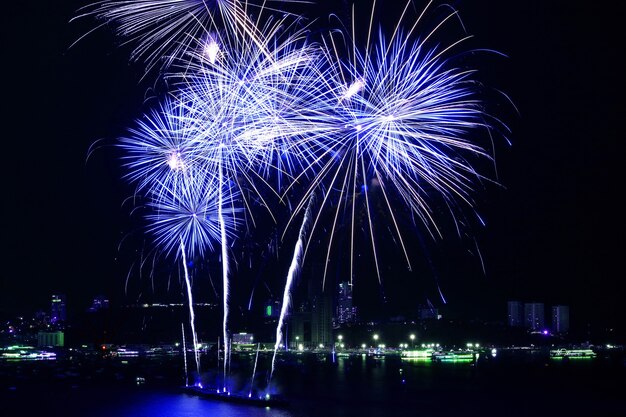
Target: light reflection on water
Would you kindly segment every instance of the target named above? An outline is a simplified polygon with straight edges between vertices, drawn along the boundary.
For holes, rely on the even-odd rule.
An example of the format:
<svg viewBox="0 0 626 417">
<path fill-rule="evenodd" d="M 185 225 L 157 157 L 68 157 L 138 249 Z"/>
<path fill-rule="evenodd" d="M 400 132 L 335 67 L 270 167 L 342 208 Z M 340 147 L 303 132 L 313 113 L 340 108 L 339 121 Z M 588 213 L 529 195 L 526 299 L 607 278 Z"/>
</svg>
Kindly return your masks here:
<svg viewBox="0 0 626 417">
<path fill-rule="evenodd" d="M 0 412 L 1 416 L 129 417 L 387 417 L 506 416 L 513 417 L 571 415 L 594 415 L 598 407 L 615 413 L 610 415 L 626 415 L 626 402 L 620 389 L 608 381 L 625 380 L 625 366 L 594 360 L 586 363 L 538 361 L 529 362 L 508 359 L 500 355 L 491 362 L 480 362 L 475 366 L 464 364 L 438 364 L 394 358 L 373 358 L 364 356 L 338 357 L 333 361 L 331 357 L 305 356 L 285 357 L 277 369 L 271 390 L 282 394 L 291 401 L 287 409 L 250 406 L 221 402 L 184 393 L 175 385 L 179 364 L 175 364 L 173 378 L 162 378 L 160 382 L 146 374 L 146 384 L 136 385 L 132 380 L 89 382 L 64 382 L 54 378 L 50 382 L 12 379 L 16 387 L 11 390 L 2 380 L 0 371 L 0 405 L 5 405 Z M 238 370 L 243 376 L 239 385 L 247 389 L 251 370 L 243 367 Z M 532 394 L 533 402 L 522 400 Z M 259 383 L 265 379 L 265 374 L 260 374 Z M 17 411 L 5 414 L 6 408 Z M 133 368 L 144 373 L 145 368 Z"/>
<path fill-rule="evenodd" d="M 209 400 L 190 395 L 170 392 L 149 391 L 131 395 L 123 406 L 118 405 L 109 413 L 107 409 L 102 416 L 137 417 L 141 416 L 152 417 L 196 417 L 200 416 L 221 417 L 295 417 L 288 411 L 274 408 L 238 405 Z"/>
</svg>

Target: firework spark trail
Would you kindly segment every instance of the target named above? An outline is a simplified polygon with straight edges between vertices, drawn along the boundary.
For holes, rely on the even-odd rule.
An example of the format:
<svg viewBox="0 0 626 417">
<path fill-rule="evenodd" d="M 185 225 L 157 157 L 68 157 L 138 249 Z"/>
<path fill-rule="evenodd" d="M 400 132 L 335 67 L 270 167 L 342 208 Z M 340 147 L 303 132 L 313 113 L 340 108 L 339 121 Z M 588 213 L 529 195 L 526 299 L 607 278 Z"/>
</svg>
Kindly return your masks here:
<svg viewBox="0 0 626 417">
<path fill-rule="evenodd" d="M 270 172 L 285 173 L 291 177 L 295 166 L 301 166 L 312 152 L 309 147 L 297 144 L 298 140 L 316 130 L 312 114 L 305 111 L 314 100 L 315 92 L 306 89 L 305 84 L 312 85 L 320 71 L 320 61 L 310 48 L 296 48 L 302 35 L 291 35 L 279 42 L 272 41 L 281 25 L 271 23 L 261 31 L 266 36 L 253 39 L 228 36 L 224 37 L 214 36 L 209 40 L 210 54 L 206 55 L 206 48 L 198 48 L 198 54 L 191 54 L 185 65 L 189 73 L 171 75 L 171 79 L 181 81 L 181 94 L 188 105 L 188 111 L 199 126 L 199 134 L 194 138 L 196 163 L 218 172 L 218 218 L 222 224 L 219 210 L 225 207 L 223 185 L 228 182 L 238 189 L 242 204 L 254 224 L 254 219 L 245 189 L 252 191 L 264 207 L 269 207 L 257 185 L 259 181 L 273 191 L 264 177 Z M 221 239 L 223 294 L 224 385 L 221 390 L 228 391 L 227 381 L 230 364 L 230 337 L 228 328 L 230 312 L 230 262 L 227 236 L 223 232 Z"/>
<path fill-rule="evenodd" d="M 131 130 L 131 136 L 121 139 L 121 146 L 127 151 L 126 162 L 130 178 L 139 184 L 138 189 L 146 192 L 149 199 L 147 207 L 153 210 L 145 217 L 149 223 L 147 230 L 153 235 L 156 245 L 167 254 L 173 252 L 174 247 L 178 245 L 183 263 L 197 371 L 200 376 L 200 362 L 193 304 L 192 286 L 187 265 L 187 250 L 192 256 L 196 251 L 202 256 L 207 249 L 212 250 L 214 241 L 222 245 L 225 297 L 225 327 L 228 318 L 228 262 L 227 241 L 237 224 L 236 210 L 231 203 L 239 194 L 224 182 L 220 165 L 219 176 L 214 174 L 206 164 L 200 164 L 195 156 L 198 131 L 196 120 L 189 116 L 189 104 L 169 99 L 160 108 L 138 123 L 138 127 Z M 229 359 L 227 329 L 225 328 L 225 357 Z M 225 359 L 225 370 L 229 362 Z"/>
<path fill-rule="evenodd" d="M 210 3 L 205 0 L 105 0 L 95 2 L 80 9 L 79 14 L 71 21 L 87 17 L 94 17 L 100 24 L 77 40 L 73 45 L 100 27 L 113 27 L 113 32 L 122 39 L 122 45 L 133 45 L 130 57 L 131 61 L 142 61 L 146 66 L 146 74 L 153 69 L 165 69 L 178 59 L 185 55 L 198 39 L 202 38 L 208 32 L 215 31 L 222 27 L 231 33 L 243 33 L 251 37 L 256 36 L 255 25 L 249 16 L 249 6 L 257 8 L 259 17 L 267 8 L 265 1 L 260 6 L 247 1 L 243 3 L 238 0 L 217 0 Z M 268 10 L 279 11 L 272 8 Z"/>
<path fill-rule="evenodd" d="M 468 37 L 443 47 L 428 48 L 427 42 L 456 12 L 442 19 L 431 32 L 416 40 L 416 28 L 431 4 L 431 0 L 406 31 L 401 30 L 412 1 L 408 0 L 390 39 L 379 29 L 377 41 L 371 43 L 375 4 L 372 8 L 365 48 L 357 48 L 353 13 L 351 45 L 338 49 L 334 35 L 349 39 L 348 31 L 335 31 L 316 45 L 309 44 L 307 31 L 299 26 L 302 20 L 260 16 L 266 8 L 264 1 L 255 20 L 248 12 L 248 2 L 217 0 L 209 5 L 203 0 L 103 0 L 84 13 L 116 25 L 116 33 L 135 45 L 131 60 L 143 60 L 150 70 L 162 60 L 166 84 L 176 88 L 176 100 L 169 99 L 121 143 L 127 154 L 128 179 L 137 184 L 137 191 L 146 191 L 157 214 L 148 217 L 158 245 L 169 254 L 180 243 L 183 260 L 197 250 L 202 256 L 213 240 L 221 244 L 223 292 L 224 383 L 222 389 L 226 392 L 232 344 L 228 329 L 231 289 L 229 239 L 235 235 L 236 212 L 241 210 L 244 221 L 254 224 L 253 205 L 264 206 L 274 218 L 262 189 L 267 188 L 283 203 L 290 190 L 303 186 L 305 191 L 289 220 L 283 236 L 292 220 L 305 210 L 287 279 L 272 362 L 272 374 L 290 301 L 292 285 L 325 208 L 334 204 L 324 277 L 339 224 L 339 211 L 350 212 L 350 281 L 353 277 L 357 205 L 363 204 L 367 221 L 362 231 L 369 236 L 379 282 L 381 277 L 372 209 L 381 205 L 390 217 L 409 269 L 410 263 L 396 209 L 398 199 L 412 216 L 417 217 L 433 237 L 442 235 L 433 215 L 432 200 L 439 197 L 452 212 L 459 200 L 471 206 L 472 184 L 487 179 L 475 171 L 470 160 L 490 156 L 470 139 L 469 132 L 496 130 L 485 120 L 498 121 L 485 112 L 477 96 L 478 84 L 471 71 L 455 67 L 445 55 Z M 313 195 L 322 189 L 322 200 L 316 214 L 312 214 Z M 184 261 L 188 295 L 191 303 L 191 290 L 187 267 Z M 275 187 L 268 176 L 277 173 Z M 287 190 L 283 190 L 283 177 L 287 177 Z M 343 49 L 350 56 L 340 59 Z"/>
<path fill-rule="evenodd" d="M 260 347 L 260 343 L 257 343 L 257 349 L 255 359 L 252 376 L 251 381 L 251 383 L 250 390 L 248 395 L 249 399 L 252 395 L 253 385 L 254 387 L 254 382 L 257 366 L 259 353 Z"/>
<path fill-rule="evenodd" d="M 192 333 L 192 337 L 194 350 L 194 356 L 196 364 L 196 368 L 198 377 L 199 378 L 201 374 L 200 371 L 200 357 L 198 349 L 199 346 L 195 326 L 195 314 L 193 306 L 193 299 L 191 287 L 191 283 L 189 277 L 185 252 L 185 247 L 184 242 L 182 236 L 180 239 L 180 249 L 184 271 L 185 280 L 186 284 L 188 301 L 190 318 L 190 325 Z"/>
<path fill-rule="evenodd" d="M 182 341 L 182 348 L 184 361 L 185 381 L 185 386 L 188 386 L 188 380 L 189 382 L 188 375 L 187 357 L 186 350 L 186 343 L 185 336 L 184 325 L 181 321 Z"/>
<path fill-rule="evenodd" d="M 226 231 L 223 213 L 223 173 L 222 166 L 220 163 L 219 170 L 219 178 L 218 185 L 219 189 L 218 206 L 218 215 L 220 227 L 221 239 L 222 270 L 223 280 L 223 328 L 224 350 L 224 378 L 223 389 L 226 393 L 227 385 L 227 370 L 230 359 L 229 350 L 229 336 L 228 329 L 229 307 L 229 289 L 230 285 L 229 278 L 229 271 L 228 250 L 226 236 Z"/>
<path fill-rule="evenodd" d="M 289 268 L 284 289 L 282 304 L 278 323 L 276 329 L 276 340 L 272 360 L 270 376 L 270 384 L 275 368 L 275 364 L 277 352 L 283 338 L 283 330 L 284 322 L 288 312 L 291 301 L 291 288 L 297 274 L 299 273 L 303 256 L 307 229 L 312 216 L 312 209 L 315 199 L 315 194 L 311 194 L 304 216 L 299 233 L 298 240 L 294 249 L 291 264 Z"/>
</svg>

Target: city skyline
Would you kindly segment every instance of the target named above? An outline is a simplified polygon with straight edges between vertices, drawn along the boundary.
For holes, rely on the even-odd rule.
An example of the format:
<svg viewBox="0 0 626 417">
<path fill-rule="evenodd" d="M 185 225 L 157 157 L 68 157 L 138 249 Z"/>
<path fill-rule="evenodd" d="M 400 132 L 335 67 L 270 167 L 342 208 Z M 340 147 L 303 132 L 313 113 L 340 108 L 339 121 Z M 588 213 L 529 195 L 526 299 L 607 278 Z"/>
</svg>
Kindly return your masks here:
<svg viewBox="0 0 626 417">
<path fill-rule="evenodd" d="M 408 273 L 401 259 L 390 262 L 382 286 L 366 270 L 358 274 L 354 297 L 356 305 L 405 309 L 413 302 L 431 301 L 463 314 L 495 316 L 508 299 L 537 299 L 548 305 L 561 304 L 587 310 L 597 320 L 616 310 L 624 291 L 617 261 L 625 245 L 620 237 L 624 221 L 610 195 L 619 188 L 619 118 L 624 106 L 617 96 L 622 68 L 616 58 L 622 50 L 610 13 L 575 3 L 510 5 L 485 1 L 456 4 L 468 32 L 476 37 L 472 45 L 500 51 L 509 58 L 490 57 L 480 75 L 511 98 L 521 115 L 503 112 L 512 130 L 511 148 L 495 143 L 498 180 L 503 187 L 489 186 L 477 194 L 477 209 L 487 226 L 475 230 L 476 246 L 450 237 L 443 241 L 415 240 L 416 269 Z M 66 294 L 74 308 L 87 308 L 94 296 L 103 293 L 115 300 L 149 299 L 152 284 L 167 297 L 183 299 L 175 271 L 159 269 L 152 274 L 148 266 L 140 273 L 131 266 L 147 258 L 135 227 L 123 202 L 132 192 L 120 179 L 119 164 L 108 147 L 99 148 L 98 139 L 116 137 L 141 111 L 145 93 L 140 66 L 127 64 L 128 49 L 116 48 L 111 37 L 102 31 L 69 48 L 90 24 L 83 22 L 69 23 L 80 3 L 52 5 L 41 3 L 20 9 L 9 6 L 10 16 L 7 47 L 13 63 L 2 67 L 9 95 L 9 130 L 8 169 L 15 179 L 8 184 L 9 224 L 7 228 L 0 314 L 12 314 L 24 309 L 33 311 L 55 291 Z M 263 304 L 269 293 L 279 293 L 285 272 L 278 267 L 259 278 L 248 276 L 243 282 L 238 304 L 245 308 L 253 288 L 260 294 L 254 301 Z M 215 300 L 209 282 L 197 289 L 200 299 Z M 601 27 L 586 24 L 595 18 L 607 23 Z M 28 31 L 21 30 L 21 22 L 28 22 Z M 349 278 L 338 271 L 337 281 Z M 36 102 L 34 124 L 31 110 Z"/>
</svg>

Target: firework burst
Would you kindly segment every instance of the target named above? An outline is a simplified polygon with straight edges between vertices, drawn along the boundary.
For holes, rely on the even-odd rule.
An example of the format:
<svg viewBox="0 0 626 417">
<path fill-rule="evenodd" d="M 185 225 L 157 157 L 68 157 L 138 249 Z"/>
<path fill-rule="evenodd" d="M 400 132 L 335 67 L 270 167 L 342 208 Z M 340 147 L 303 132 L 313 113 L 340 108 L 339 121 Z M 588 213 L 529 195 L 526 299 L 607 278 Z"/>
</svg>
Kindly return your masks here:
<svg viewBox="0 0 626 417">
<path fill-rule="evenodd" d="M 327 251 L 328 261 L 341 212 L 351 213 L 350 238 L 351 253 L 354 253 L 355 219 L 361 206 L 366 214 L 366 227 L 373 250 L 373 257 L 379 281 L 381 279 L 372 214 L 371 197 L 374 191 L 381 196 L 410 270 L 410 262 L 397 217 L 397 208 L 392 200 L 399 198 L 410 213 L 414 214 L 433 236 L 441 236 L 430 202 L 440 197 L 452 211 L 462 202 L 472 207 L 471 192 L 476 182 L 486 179 L 472 167 L 475 160 L 491 158 L 474 140 L 482 135 L 488 137 L 492 128 L 486 120 L 495 120 L 484 112 L 474 70 L 455 65 L 451 51 L 467 38 L 462 38 L 446 47 L 428 47 L 428 39 L 457 13 L 453 11 L 420 40 L 415 34 L 416 28 L 427 9 L 411 24 L 407 32 L 402 28 L 409 2 L 389 39 L 381 30 L 373 33 L 371 21 L 365 48 L 359 48 L 356 43 L 342 47 L 334 35 L 326 39 L 330 67 L 335 71 L 334 76 L 320 81 L 327 84 L 323 89 L 333 95 L 333 110 L 321 121 L 326 127 L 326 160 L 319 171 L 320 184 L 324 183 L 328 191 L 322 200 L 313 228 L 319 222 L 323 207 L 336 206 L 330 230 L 330 241 Z M 350 275 L 352 280 L 354 266 L 351 260 Z M 348 58 L 341 54 L 348 51 Z"/>
</svg>

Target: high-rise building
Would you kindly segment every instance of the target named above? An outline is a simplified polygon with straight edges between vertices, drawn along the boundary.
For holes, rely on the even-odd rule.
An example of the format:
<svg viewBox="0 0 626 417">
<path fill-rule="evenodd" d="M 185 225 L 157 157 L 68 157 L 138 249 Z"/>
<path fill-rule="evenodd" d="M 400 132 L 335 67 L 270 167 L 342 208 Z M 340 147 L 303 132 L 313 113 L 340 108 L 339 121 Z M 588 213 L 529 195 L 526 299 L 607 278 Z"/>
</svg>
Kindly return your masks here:
<svg viewBox="0 0 626 417">
<path fill-rule="evenodd" d="M 66 322 L 66 302 L 65 295 L 61 294 L 53 294 L 51 300 L 51 323 Z"/>
<path fill-rule="evenodd" d="M 41 347 L 64 347 L 64 333 L 60 331 L 56 331 L 50 332 L 40 331 L 37 335 L 37 345 Z"/>
<path fill-rule="evenodd" d="M 525 322 L 526 328 L 534 330 L 542 330 L 545 326 L 545 312 L 543 303 L 524 303 L 524 312 Z"/>
<path fill-rule="evenodd" d="M 561 305 L 557 305 L 552 307 L 552 330 L 557 333 L 565 333 L 569 331 L 569 306 Z"/>
<path fill-rule="evenodd" d="M 290 315 L 289 320 L 289 333 L 288 331 L 289 345 L 289 349 L 299 349 L 299 347 L 308 348 L 312 347 L 312 316 L 311 311 L 305 311 L 299 310 Z"/>
<path fill-rule="evenodd" d="M 327 347 L 331 346 L 333 342 L 332 337 L 332 326 L 333 298 L 331 292 L 329 291 L 318 293 L 313 299 L 311 317 L 312 343 L 314 347 Z"/>
<path fill-rule="evenodd" d="M 513 327 L 523 327 L 525 323 L 524 316 L 524 304 L 519 301 L 507 301 L 507 322 L 508 326 Z"/>
<path fill-rule="evenodd" d="M 355 306 L 353 306 L 352 291 L 352 284 L 348 282 L 341 282 L 338 288 L 337 311 L 337 322 L 339 325 L 356 323 L 357 319 L 357 310 Z"/>
</svg>

